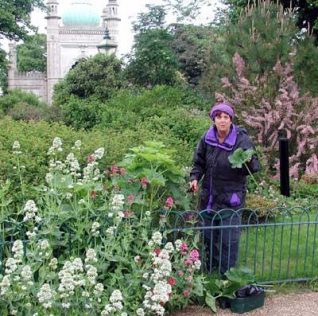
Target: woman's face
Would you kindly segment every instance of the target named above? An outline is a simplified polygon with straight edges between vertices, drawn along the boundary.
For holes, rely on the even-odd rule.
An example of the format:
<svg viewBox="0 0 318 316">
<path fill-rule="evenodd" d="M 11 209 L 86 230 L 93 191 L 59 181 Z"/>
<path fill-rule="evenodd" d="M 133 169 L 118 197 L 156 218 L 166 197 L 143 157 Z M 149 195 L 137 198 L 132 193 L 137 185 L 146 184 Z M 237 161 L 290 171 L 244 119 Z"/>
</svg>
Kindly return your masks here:
<svg viewBox="0 0 318 316">
<path fill-rule="evenodd" d="M 214 123 L 219 133 L 225 133 L 227 134 L 230 130 L 230 129 L 232 122 L 231 118 L 228 114 L 223 112 L 218 112 L 214 119 Z"/>
</svg>

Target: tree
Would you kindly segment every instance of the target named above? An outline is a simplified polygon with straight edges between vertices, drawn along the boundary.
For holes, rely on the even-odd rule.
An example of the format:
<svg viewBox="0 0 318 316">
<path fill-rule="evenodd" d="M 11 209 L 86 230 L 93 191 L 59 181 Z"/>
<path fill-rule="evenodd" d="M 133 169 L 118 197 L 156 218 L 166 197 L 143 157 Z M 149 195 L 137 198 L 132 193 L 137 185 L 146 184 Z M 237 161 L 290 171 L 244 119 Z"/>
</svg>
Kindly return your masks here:
<svg viewBox="0 0 318 316">
<path fill-rule="evenodd" d="M 172 37 L 166 29 L 150 29 L 135 36 L 135 43 L 133 47 L 133 52 L 129 59 L 129 63 L 126 70 L 127 76 L 132 83 L 146 87 L 152 87 L 156 85 L 165 84 L 169 85 L 175 83 L 177 79 L 177 71 L 178 69 L 176 57 L 171 48 Z"/>
<path fill-rule="evenodd" d="M 0 38 L 4 37 L 11 40 L 16 40 L 25 39 L 28 33 L 32 30 L 34 31 L 35 29 L 31 24 L 30 14 L 34 8 L 39 8 L 44 9 L 45 7 L 43 0 L 0 0 L 0 17 L 1 15 L 0 24 Z"/>
<path fill-rule="evenodd" d="M 172 12 L 177 18 L 177 22 L 182 22 L 191 21 L 195 19 L 200 13 L 201 8 L 205 5 L 211 5 L 209 0 L 163 0 L 166 4 L 165 6 L 167 10 Z"/>
<path fill-rule="evenodd" d="M 211 42 L 211 38 L 213 38 L 213 28 L 209 26 L 199 26 L 178 24 L 170 25 L 170 31 L 173 36 L 172 44 L 171 45 L 173 50 L 176 55 L 180 71 L 183 75 L 189 84 L 194 85 L 198 84 L 204 70 L 205 70 L 207 62 L 207 55 Z"/>
<path fill-rule="evenodd" d="M 54 104 L 58 105 L 62 105 L 66 102 L 73 96 L 82 99 L 89 98 L 93 98 L 105 101 L 106 100 L 111 97 L 112 93 L 122 87 L 124 84 L 122 68 L 122 63 L 115 55 L 97 54 L 97 55 L 79 61 L 68 73 L 62 81 L 55 86 L 54 93 Z"/>
<path fill-rule="evenodd" d="M 35 31 L 35 28 L 31 24 L 30 14 L 34 8 L 39 8 L 44 9 L 45 7 L 43 0 L 0 0 L 0 39 L 4 37 L 10 40 L 16 40 L 25 39 L 27 35 L 31 30 Z M 4 52 L 0 47 L 0 87 L 5 90 L 7 83 L 7 67 L 8 67 Z"/>
<path fill-rule="evenodd" d="M 136 34 L 141 33 L 147 30 L 152 29 L 157 29 L 164 28 L 165 22 L 166 12 L 163 6 L 146 4 L 146 8 L 148 9 L 148 12 L 138 14 L 137 19 L 138 20 L 133 23 L 133 29 Z"/>
<path fill-rule="evenodd" d="M 294 51 L 298 44 L 297 35 L 298 31 L 294 23 L 294 17 L 293 12 L 283 10 L 282 6 L 271 3 L 267 1 L 260 6 L 252 6 L 244 11 L 237 22 L 230 21 L 220 29 L 215 29 L 215 33 L 211 41 L 214 41 L 210 48 L 208 63 L 203 78 L 200 83 L 202 88 L 210 94 L 220 89 L 220 78 L 225 77 L 232 78 L 235 73 L 232 62 L 232 58 L 236 52 L 246 61 L 246 76 L 250 81 L 270 70 L 274 67 L 278 59 L 283 62 L 287 62 Z"/>
<path fill-rule="evenodd" d="M 17 66 L 19 71 L 25 72 L 35 70 L 35 71 L 44 72 L 46 69 L 46 62 L 47 64 L 46 55 L 46 35 L 42 34 L 38 34 L 34 35 L 28 36 L 24 43 L 17 47 Z"/>
<path fill-rule="evenodd" d="M 313 31 L 316 38 L 318 38 L 318 0 L 279 0 L 279 3 L 286 9 L 290 8 L 294 9 L 297 14 L 297 19 L 296 23 L 299 29 L 305 28 L 309 31 Z M 257 5 L 262 2 L 259 1 L 241 0 L 224 0 L 224 3 L 228 5 L 230 9 L 230 15 L 233 20 L 237 20 L 241 13 L 249 4 L 254 2 L 256 6 Z M 277 0 L 270 0 L 276 4 Z"/>
</svg>

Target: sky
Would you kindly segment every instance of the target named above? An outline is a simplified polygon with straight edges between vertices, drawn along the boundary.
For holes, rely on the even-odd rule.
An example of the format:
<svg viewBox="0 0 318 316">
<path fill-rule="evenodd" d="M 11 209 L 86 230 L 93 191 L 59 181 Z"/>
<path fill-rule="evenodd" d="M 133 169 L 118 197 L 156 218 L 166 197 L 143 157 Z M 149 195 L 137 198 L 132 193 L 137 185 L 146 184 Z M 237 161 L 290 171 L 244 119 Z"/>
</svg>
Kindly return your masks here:
<svg viewBox="0 0 318 316">
<path fill-rule="evenodd" d="M 119 16 L 121 19 L 119 33 L 119 40 L 118 55 L 121 56 L 130 52 L 133 42 L 132 22 L 136 20 L 138 13 L 147 11 L 146 10 L 145 4 L 154 4 L 158 5 L 162 4 L 162 0 L 118 0 L 119 8 Z M 210 0 L 211 5 L 203 8 L 203 9 L 195 24 L 206 24 L 207 22 L 212 20 L 214 12 L 219 2 L 218 0 Z M 37 10 L 32 15 L 32 23 L 39 28 L 40 33 L 45 33 L 46 20 L 45 19 L 45 14 Z M 63 11 L 75 0 L 59 0 L 59 15 L 62 15 Z M 92 0 L 97 11 L 101 12 L 108 2 L 108 0 Z M 166 18 L 169 23 L 175 22 L 175 17 L 171 16 Z M 190 0 L 185 0 L 186 4 Z"/>
</svg>

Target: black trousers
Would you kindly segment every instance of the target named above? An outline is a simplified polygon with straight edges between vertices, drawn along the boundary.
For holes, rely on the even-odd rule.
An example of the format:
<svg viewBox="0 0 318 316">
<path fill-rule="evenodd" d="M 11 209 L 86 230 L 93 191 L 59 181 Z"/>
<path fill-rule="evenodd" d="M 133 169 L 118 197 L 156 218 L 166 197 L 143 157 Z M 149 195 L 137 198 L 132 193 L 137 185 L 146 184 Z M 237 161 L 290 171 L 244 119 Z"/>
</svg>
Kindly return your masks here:
<svg viewBox="0 0 318 316">
<path fill-rule="evenodd" d="M 241 217 L 237 212 L 230 217 L 223 219 L 217 216 L 211 218 L 205 217 L 203 225 L 206 227 L 211 227 L 211 229 L 205 227 L 203 235 L 206 252 L 206 268 L 209 273 L 214 271 L 220 274 L 224 274 L 228 269 L 235 266 L 238 258 L 239 245 L 240 231 L 240 227 L 234 227 L 241 224 Z M 230 227 L 223 227 L 228 226 Z"/>
</svg>

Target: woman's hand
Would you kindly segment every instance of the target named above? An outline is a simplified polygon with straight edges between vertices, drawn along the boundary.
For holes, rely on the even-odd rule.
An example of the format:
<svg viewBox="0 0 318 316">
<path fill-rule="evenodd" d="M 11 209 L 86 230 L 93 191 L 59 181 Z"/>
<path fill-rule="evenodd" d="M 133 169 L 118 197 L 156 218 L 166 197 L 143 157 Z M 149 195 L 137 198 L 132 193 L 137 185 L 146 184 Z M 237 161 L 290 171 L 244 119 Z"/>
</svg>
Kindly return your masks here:
<svg viewBox="0 0 318 316">
<path fill-rule="evenodd" d="M 194 180 L 190 182 L 190 190 L 193 192 L 197 192 L 199 190 L 198 181 L 196 180 Z"/>
</svg>

